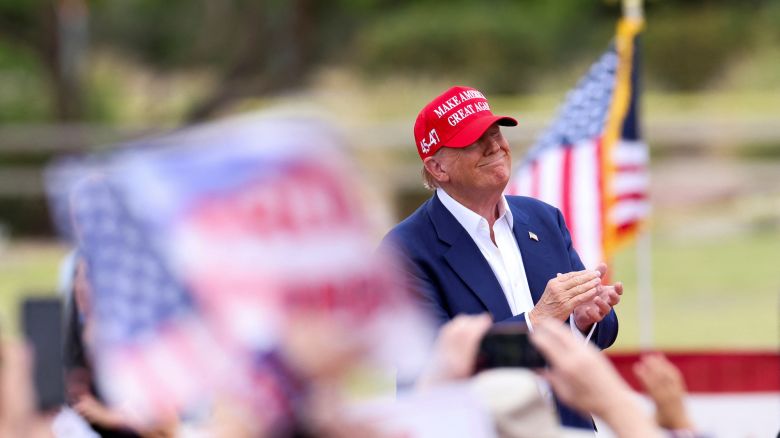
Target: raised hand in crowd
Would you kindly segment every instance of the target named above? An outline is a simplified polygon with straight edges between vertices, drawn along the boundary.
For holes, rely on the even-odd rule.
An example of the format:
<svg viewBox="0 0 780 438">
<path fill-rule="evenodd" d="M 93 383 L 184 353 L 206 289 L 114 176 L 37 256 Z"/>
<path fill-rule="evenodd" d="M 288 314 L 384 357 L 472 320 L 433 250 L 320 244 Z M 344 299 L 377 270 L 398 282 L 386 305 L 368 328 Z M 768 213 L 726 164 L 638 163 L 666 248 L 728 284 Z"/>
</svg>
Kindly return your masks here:
<svg viewBox="0 0 780 438">
<path fill-rule="evenodd" d="M 603 284 L 603 280 L 597 287 L 597 293 L 592 300 L 583 303 L 574 308 L 574 322 L 581 331 L 589 330 L 592 324 L 599 322 L 609 313 L 611 309 L 619 303 L 623 290 L 623 283 L 617 282 L 612 285 Z M 599 272 L 599 278 L 604 279 L 607 272 L 607 265 L 604 263 L 600 263 L 596 270 Z"/>
<path fill-rule="evenodd" d="M 53 436 L 51 430 L 52 415 L 38 413 L 35 408 L 35 399 L 32 376 L 32 359 L 24 344 L 14 341 L 4 341 L 0 346 L 0 406 L 0 437 L 26 437 L 37 438 Z"/>
<path fill-rule="evenodd" d="M 557 320 L 542 320 L 536 324 L 531 340 L 546 358 L 551 367 L 543 373 L 559 398 L 571 406 L 583 412 L 590 412 L 604 420 L 619 437 L 660 437 L 660 431 L 649 416 L 645 415 L 630 388 L 604 356 L 593 345 L 585 344 L 573 337 L 572 333 Z"/>
<path fill-rule="evenodd" d="M 436 341 L 433 354 L 425 370 L 417 382 L 417 389 L 425 389 L 448 381 L 466 379 L 474 373 L 476 358 L 480 342 L 491 326 L 492 320 L 489 314 L 479 315 L 459 315 L 441 328 Z"/>
<path fill-rule="evenodd" d="M 280 352 L 285 362 L 299 378 L 319 384 L 334 384 L 345 378 L 364 357 L 370 341 L 362 331 L 356 329 L 350 322 L 318 310 L 291 312 L 281 335 Z"/>
<path fill-rule="evenodd" d="M 672 430 L 693 430 L 694 426 L 688 415 L 685 405 L 686 390 L 683 378 L 679 370 L 661 353 L 643 356 L 633 367 L 634 373 L 647 393 L 652 399 L 656 408 L 656 420 L 661 427 Z"/>
</svg>

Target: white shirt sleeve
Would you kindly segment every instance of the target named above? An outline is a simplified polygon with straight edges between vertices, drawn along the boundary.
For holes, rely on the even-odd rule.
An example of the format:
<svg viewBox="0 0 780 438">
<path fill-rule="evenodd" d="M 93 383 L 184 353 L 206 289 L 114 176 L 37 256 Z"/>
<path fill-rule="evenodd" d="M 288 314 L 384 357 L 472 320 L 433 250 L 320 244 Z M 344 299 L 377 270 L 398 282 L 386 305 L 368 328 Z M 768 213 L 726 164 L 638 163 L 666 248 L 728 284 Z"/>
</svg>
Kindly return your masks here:
<svg viewBox="0 0 780 438">
<path fill-rule="evenodd" d="M 577 337 L 584 339 L 586 344 L 591 338 L 593 334 L 598 323 L 594 323 L 591 328 L 587 336 L 583 336 L 583 335 L 577 327 L 575 322 L 573 318 L 573 313 L 569 317 L 569 322 L 572 333 Z"/>
<path fill-rule="evenodd" d="M 526 322 L 529 333 L 533 333 L 533 327 L 529 316 L 530 310 L 524 313 L 524 317 Z"/>
<path fill-rule="evenodd" d="M 573 318 L 573 314 L 571 314 L 569 319 L 570 329 L 576 338 L 583 339 L 585 343 L 589 342 L 595 330 L 597 323 L 593 324 L 587 336 L 584 336 L 576 326 Z M 529 314 L 531 312 L 525 312 L 524 316 L 529 332 L 533 334 L 533 326 L 530 319 Z"/>
</svg>

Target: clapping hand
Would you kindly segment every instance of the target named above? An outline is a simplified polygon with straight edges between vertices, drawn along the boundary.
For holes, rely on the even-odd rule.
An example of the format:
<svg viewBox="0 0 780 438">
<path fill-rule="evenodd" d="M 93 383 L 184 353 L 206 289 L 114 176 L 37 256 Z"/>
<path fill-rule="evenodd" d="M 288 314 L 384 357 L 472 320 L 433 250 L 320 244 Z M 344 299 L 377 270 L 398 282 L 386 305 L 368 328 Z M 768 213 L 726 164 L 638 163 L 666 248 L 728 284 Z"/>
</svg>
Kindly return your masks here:
<svg viewBox="0 0 780 438">
<path fill-rule="evenodd" d="M 623 292 L 623 286 L 621 282 L 617 282 L 612 285 L 599 284 L 596 288 L 597 290 L 592 299 L 576 306 L 573 311 L 575 324 L 580 331 L 587 332 L 593 324 L 599 322 L 608 315 L 611 309 L 620 302 L 621 296 Z M 607 265 L 601 262 L 596 270 L 599 274 L 599 278 L 604 278 L 607 271 Z"/>
<path fill-rule="evenodd" d="M 574 309 L 584 304 L 592 302 L 599 293 L 602 273 L 597 270 L 583 270 L 560 274 L 549 280 L 540 300 L 528 314 L 532 325 L 543 319 L 556 319 L 562 321 L 568 318 Z"/>
</svg>

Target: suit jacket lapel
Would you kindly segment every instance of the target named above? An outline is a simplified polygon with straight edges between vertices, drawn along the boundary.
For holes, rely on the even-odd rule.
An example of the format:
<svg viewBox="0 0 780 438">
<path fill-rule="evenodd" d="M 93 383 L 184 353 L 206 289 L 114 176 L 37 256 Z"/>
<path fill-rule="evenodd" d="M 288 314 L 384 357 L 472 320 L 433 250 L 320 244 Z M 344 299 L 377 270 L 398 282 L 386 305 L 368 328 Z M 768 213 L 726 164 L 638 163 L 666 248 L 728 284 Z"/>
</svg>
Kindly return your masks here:
<svg viewBox="0 0 780 438">
<path fill-rule="evenodd" d="M 528 215 L 521 210 L 509 204 L 514 218 L 513 232 L 519 247 L 523 263 L 526 276 L 533 301 L 536 304 L 544 291 L 549 277 L 544 275 L 549 268 L 549 264 L 544 256 L 544 246 L 545 242 L 535 241 L 530 238 L 529 232 L 533 232 L 528 223 Z"/>
<path fill-rule="evenodd" d="M 492 270 L 475 243 L 453 215 L 444 206 L 435 194 L 429 202 L 429 215 L 439 238 L 452 246 L 444 253 L 444 258 L 454 271 L 480 300 L 493 316 L 494 320 L 499 321 L 512 316 L 507 300 Z"/>
</svg>

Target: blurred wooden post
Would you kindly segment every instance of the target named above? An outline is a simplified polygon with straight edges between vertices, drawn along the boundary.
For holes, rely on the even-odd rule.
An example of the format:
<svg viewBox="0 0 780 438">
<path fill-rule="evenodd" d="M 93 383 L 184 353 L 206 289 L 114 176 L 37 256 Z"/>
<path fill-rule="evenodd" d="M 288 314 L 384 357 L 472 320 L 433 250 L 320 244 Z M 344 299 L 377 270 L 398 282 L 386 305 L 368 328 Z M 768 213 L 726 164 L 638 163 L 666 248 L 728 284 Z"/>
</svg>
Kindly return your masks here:
<svg viewBox="0 0 780 438">
<path fill-rule="evenodd" d="M 85 112 L 83 81 L 86 65 L 89 40 L 88 31 L 88 3 L 84 0 L 58 0 L 55 5 L 54 14 L 55 26 L 54 35 L 55 45 L 53 49 L 56 62 L 55 81 L 55 89 L 58 114 L 59 118 L 64 121 L 75 121 L 83 119 Z"/>
</svg>

